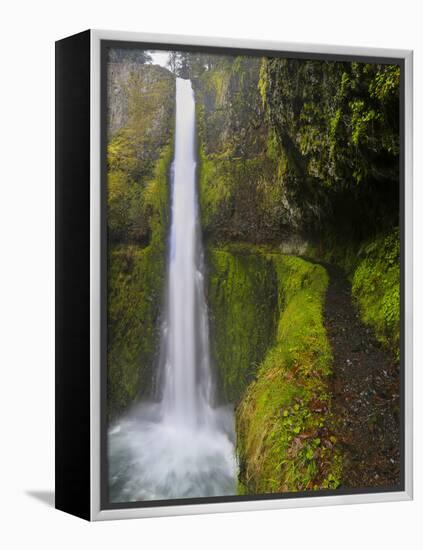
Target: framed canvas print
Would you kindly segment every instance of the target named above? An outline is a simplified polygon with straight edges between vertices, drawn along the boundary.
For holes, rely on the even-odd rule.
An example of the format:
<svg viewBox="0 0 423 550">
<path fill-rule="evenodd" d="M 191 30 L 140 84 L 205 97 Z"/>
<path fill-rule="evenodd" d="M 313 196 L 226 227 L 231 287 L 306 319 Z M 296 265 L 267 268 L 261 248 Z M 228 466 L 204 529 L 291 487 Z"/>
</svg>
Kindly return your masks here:
<svg viewBox="0 0 423 550">
<path fill-rule="evenodd" d="M 411 499 L 412 486 L 412 52 L 406 51 L 155 35 L 90 30 L 56 42 L 56 508 L 92 520 Z"/>
</svg>

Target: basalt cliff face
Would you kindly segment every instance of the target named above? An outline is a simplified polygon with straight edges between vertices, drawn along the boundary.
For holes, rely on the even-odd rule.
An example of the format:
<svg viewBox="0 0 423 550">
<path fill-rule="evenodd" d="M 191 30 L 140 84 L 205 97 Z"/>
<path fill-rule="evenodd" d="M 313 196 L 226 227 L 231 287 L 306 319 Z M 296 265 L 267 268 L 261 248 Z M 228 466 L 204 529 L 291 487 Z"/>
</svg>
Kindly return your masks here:
<svg viewBox="0 0 423 550">
<path fill-rule="evenodd" d="M 157 353 L 159 334 L 158 326 L 162 301 L 165 266 L 165 246 L 169 217 L 169 193 L 168 178 L 173 152 L 175 77 L 165 68 L 134 62 L 133 58 L 121 55 L 119 61 L 108 63 L 108 148 L 107 152 L 108 226 L 108 415 L 113 418 L 151 388 L 155 358 Z"/>
<path fill-rule="evenodd" d="M 400 70 L 398 66 L 388 65 L 283 59 L 271 59 L 263 62 L 261 70 L 260 90 L 268 121 L 285 159 L 284 184 L 292 199 L 301 211 L 306 232 L 315 240 L 318 232 L 322 236 L 331 231 L 336 233 L 343 239 L 360 240 L 378 232 L 390 229 L 398 223 L 399 169 L 399 108 Z"/>
<path fill-rule="evenodd" d="M 237 58 L 233 61 L 228 58 L 217 63 L 215 67 L 193 79 L 197 101 L 200 159 L 199 181 L 203 228 L 206 236 L 215 241 L 246 241 L 257 244 L 287 242 L 298 233 L 301 226 L 300 211 L 288 201 L 287 190 L 283 184 L 280 160 L 275 141 L 270 131 L 259 89 L 261 60 L 252 58 Z"/>
<path fill-rule="evenodd" d="M 349 421 L 367 433 L 369 464 L 376 464 L 386 424 L 398 440 L 392 414 L 399 354 L 399 140 L 399 68 L 391 65 L 200 55 L 185 55 L 178 75 L 192 79 L 196 103 L 198 162 L 197 171 L 202 233 L 206 258 L 206 297 L 209 314 L 212 361 L 218 380 L 218 401 L 235 404 L 240 493 L 283 492 L 336 488 L 348 482 L 348 463 L 361 473 L 368 467 L 347 453 L 358 443 L 347 441 Z M 169 222 L 169 171 L 173 150 L 175 76 L 166 69 L 119 56 L 109 64 L 108 225 L 108 340 L 109 417 L 113 418 L 151 388 L 158 345 L 158 328 L 163 292 L 166 239 Z M 361 396 L 361 383 L 333 391 L 334 380 L 350 379 L 339 357 L 351 359 L 349 353 L 359 355 L 364 379 L 371 380 L 375 368 L 383 380 L 384 364 L 391 361 L 393 375 L 370 390 L 385 403 L 370 421 L 342 403 L 351 394 Z M 336 310 L 336 288 L 348 289 L 349 314 L 367 341 L 341 353 L 328 320 L 328 288 Z M 384 462 L 391 464 L 396 455 L 383 448 Z M 337 287 L 331 276 L 339 271 L 344 279 Z M 376 478 L 389 483 L 396 470 Z M 374 363 L 365 363 L 368 350 Z M 370 467 L 364 478 L 374 478 Z"/>
<path fill-rule="evenodd" d="M 398 234 L 399 150 L 399 67 L 393 66 L 272 59 L 216 57 L 207 61 L 205 70 L 192 63 L 191 75 L 196 93 L 199 159 L 199 188 L 203 233 L 208 252 L 209 278 L 208 296 L 214 361 L 219 374 L 222 399 L 236 403 L 240 492 L 296 491 L 337 487 L 342 481 L 343 457 L 337 438 L 330 387 L 334 364 L 324 322 L 325 301 L 329 277 L 323 263 L 328 261 L 340 265 L 352 283 L 352 298 L 362 318 L 392 355 L 398 357 L 399 327 L 399 243 Z"/>
</svg>

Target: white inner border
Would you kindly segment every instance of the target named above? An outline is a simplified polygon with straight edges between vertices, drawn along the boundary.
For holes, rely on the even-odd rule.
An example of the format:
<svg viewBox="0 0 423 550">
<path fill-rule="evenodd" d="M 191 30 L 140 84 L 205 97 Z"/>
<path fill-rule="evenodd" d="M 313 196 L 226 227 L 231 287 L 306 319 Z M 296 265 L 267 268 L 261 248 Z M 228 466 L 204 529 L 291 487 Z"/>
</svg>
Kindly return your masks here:
<svg viewBox="0 0 423 550">
<path fill-rule="evenodd" d="M 371 503 L 412 499 L 413 477 L 413 443 L 412 405 L 413 393 L 412 381 L 413 327 L 412 323 L 413 303 L 412 225 L 413 205 L 412 199 L 413 157 L 413 132 L 412 123 L 413 101 L 413 51 L 401 50 L 262 41 L 209 37 L 198 37 L 98 30 L 91 30 L 91 129 L 90 141 L 91 155 L 90 178 L 91 182 L 90 275 L 91 302 L 90 309 L 91 351 L 90 361 L 91 375 L 91 520 L 105 520 L 207 513 L 245 511 L 345 504 Z M 210 46 L 262 50 L 274 50 L 310 53 L 397 58 L 405 60 L 405 128 L 404 143 L 405 165 L 405 237 L 404 242 L 405 292 L 405 365 L 405 402 L 404 406 L 405 422 L 405 490 L 401 492 L 371 493 L 363 494 L 229 502 L 100 510 L 100 439 L 101 435 L 100 414 L 100 361 L 101 357 L 100 342 L 100 254 L 101 234 L 100 219 L 101 205 L 100 200 L 101 176 L 100 127 L 100 40 L 109 40 L 160 43 L 176 45 Z"/>
</svg>

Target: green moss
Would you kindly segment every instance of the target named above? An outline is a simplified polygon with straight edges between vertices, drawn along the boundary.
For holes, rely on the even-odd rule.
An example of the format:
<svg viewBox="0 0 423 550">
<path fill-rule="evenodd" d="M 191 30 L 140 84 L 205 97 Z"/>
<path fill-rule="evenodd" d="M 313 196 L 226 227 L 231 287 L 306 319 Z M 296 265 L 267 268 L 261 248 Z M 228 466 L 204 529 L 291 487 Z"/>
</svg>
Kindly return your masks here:
<svg viewBox="0 0 423 550">
<path fill-rule="evenodd" d="M 156 163 L 154 177 L 147 182 L 143 194 L 142 214 L 149 219 L 153 244 L 160 247 L 161 252 L 164 250 L 165 242 L 170 216 L 170 208 L 169 201 L 170 197 L 168 180 L 170 167 L 173 157 L 173 142 L 167 146 L 163 148 L 161 156 Z"/>
<path fill-rule="evenodd" d="M 168 70 L 157 66 L 123 62 L 112 65 L 109 74 L 108 103 L 109 107 L 108 150 L 108 214 L 108 374 L 107 389 L 109 418 L 113 418 L 133 403 L 135 399 L 149 391 L 152 377 L 152 368 L 159 345 L 158 322 L 162 301 L 165 270 L 165 250 L 166 234 L 169 221 L 169 195 L 168 174 L 173 155 L 174 114 L 175 104 L 175 78 Z"/>
<path fill-rule="evenodd" d="M 395 228 L 389 232 L 380 234 L 367 240 L 360 244 L 352 242 L 339 242 L 338 237 L 328 235 L 325 239 L 325 250 L 310 246 L 307 255 L 321 259 L 329 263 L 337 264 L 344 270 L 352 284 L 352 296 L 356 303 L 363 321 L 373 329 L 378 340 L 394 354 L 395 358 L 399 361 L 400 327 L 400 240 L 399 229 Z"/>
<path fill-rule="evenodd" d="M 161 302 L 161 275 L 160 264 L 156 263 L 157 258 L 151 246 L 143 249 L 133 245 L 122 245 L 111 249 L 109 253 L 108 275 L 108 410 L 110 419 L 122 411 L 139 396 L 149 388 L 151 377 L 151 364 L 155 353 L 158 336 L 156 328 L 159 312 L 158 307 Z"/>
<path fill-rule="evenodd" d="M 107 149 L 108 177 L 108 225 L 109 239 L 115 243 L 129 243 L 148 244 L 152 234 L 151 217 L 153 210 L 148 202 L 149 192 L 146 188 L 156 176 L 159 163 L 169 163 L 168 152 L 172 150 L 174 118 L 174 106 L 175 80 L 169 71 L 159 67 L 146 65 L 128 67 L 122 74 L 117 72 L 111 85 L 112 89 L 116 88 L 120 90 L 117 100 L 112 93 L 109 99 L 110 103 L 117 102 L 120 108 L 115 110 L 119 112 L 126 105 L 119 126 L 115 120 L 113 130 L 109 128 L 109 137 Z"/>
<path fill-rule="evenodd" d="M 205 72 L 202 77 L 203 82 L 205 91 L 214 95 L 214 100 L 218 108 L 222 108 L 224 105 L 225 97 L 228 91 L 231 75 L 229 70 L 222 68 L 217 68 L 214 70 Z"/>
<path fill-rule="evenodd" d="M 152 377 L 152 367 L 159 343 L 158 322 L 162 300 L 165 269 L 165 240 L 169 214 L 168 185 L 168 174 L 173 148 L 169 145 L 164 150 L 162 156 L 156 163 L 155 175 L 145 186 L 139 208 L 141 217 L 148 210 L 151 235 L 150 244 L 145 247 L 135 244 L 127 244 L 109 245 L 108 266 L 108 379 L 107 389 L 109 418 L 114 417 L 125 409 L 138 397 L 149 390 Z"/>
<path fill-rule="evenodd" d="M 232 246 L 225 249 L 211 248 L 209 252 L 210 269 L 208 291 L 208 296 L 214 361 L 218 369 L 221 393 L 226 402 L 237 403 L 248 385 L 252 379 L 269 345 L 273 339 L 275 328 L 274 306 L 277 300 L 276 274 L 272 262 L 262 255 L 252 252 L 249 247 Z"/>
<path fill-rule="evenodd" d="M 199 192 L 202 224 L 203 230 L 207 236 L 212 236 L 215 241 L 249 242 L 256 243 L 267 241 L 274 241 L 280 238 L 280 233 L 283 222 L 284 204 L 283 187 L 275 181 L 277 176 L 280 159 L 274 160 L 263 154 L 254 158 L 234 158 L 218 155 L 206 155 L 201 145 L 200 150 L 199 181 Z"/>
<path fill-rule="evenodd" d="M 210 267 L 208 295 L 215 362 L 224 399 L 238 404 L 236 413 L 237 433 L 237 450 L 240 467 L 238 494 L 296 491 L 315 489 L 336 488 L 341 480 L 342 462 L 331 427 L 331 405 L 327 382 L 331 369 L 332 355 L 323 322 L 323 308 L 328 281 L 328 275 L 323 267 L 296 257 L 273 253 L 269 249 L 242 244 L 209 249 Z"/>
<path fill-rule="evenodd" d="M 266 104 L 267 96 L 268 83 L 267 70 L 267 58 L 262 58 L 261 62 L 259 75 L 258 88 L 263 108 Z"/>
<path fill-rule="evenodd" d="M 268 351 L 257 373 L 257 378 L 249 387 L 237 411 L 237 449 L 240 466 L 240 481 L 249 493 L 284 492 L 337 487 L 340 482 L 342 460 L 336 448 L 336 439 L 330 431 L 330 399 L 327 388 L 327 377 L 330 372 L 332 357 L 323 322 L 323 307 L 328 278 L 324 268 L 295 257 L 271 254 L 267 258 L 273 262 L 277 275 L 278 286 L 277 307 L 279 318 L 275 343 Z"/>
<path fill-rule="evenodd" d="M 395 230 L 388 235 L 382 236 L 367 242 L 359 251 L 357 265 L 352 274 L 352 292 L 358 304 L 364 322 L 374 329 L 379 340 L 393 351 L 399 361 L 400 325 L 400 250 L 399 231 Z"/>
<path fill-rule="evenodd" d="M 400 70 L 399 66 L 361 63 L 347 63 L 273 58 L 262 63 L 259 85 L 266 121 L 277 135 L 279 148 L 287 159 L 287 168 L 283 177 L 289 204 L 299 210 L 298 222 L 309 236 L 315 236 L 323 230 L 329 229 L 348 238 L 352 235 L 357 240 L 366 238 L 377 230 L 398 225 L 399 137 L 399 114 Z"/>
<path fill-rule="evenodd" d="M 286 204 L 279 169 L 285 163 L 274 132 L 265 125 L 258 86 L 261 60 L 242 57 L 232 58 L 221 57 L 211 69 L 203 72 L 199 78 L 194 79 L 197 107 L 197 128 L 199 140 L 199 181 L 202 224 L 205 234 L 212 237 L 215 242 L 238 242 L 242 241 L 261 243 L 280 239 L 282 226 L 286 223 Z"/>
<path fill-rule="evenodd" d="M 208 231 L 219 224 L 217 218 L 224 207 L 225 203 L 229 201 L 231 194 L 231 187 L 229 178 L 225 178 L 224 171 L 218 169 L 224 165 L 222 160 L 221 163 L 211 160 L 205 155 L 203 147 L 200 147 L 200 153 L 199 176 L 199 189 L 201 216 L 203 230 Z"/>
</svg>

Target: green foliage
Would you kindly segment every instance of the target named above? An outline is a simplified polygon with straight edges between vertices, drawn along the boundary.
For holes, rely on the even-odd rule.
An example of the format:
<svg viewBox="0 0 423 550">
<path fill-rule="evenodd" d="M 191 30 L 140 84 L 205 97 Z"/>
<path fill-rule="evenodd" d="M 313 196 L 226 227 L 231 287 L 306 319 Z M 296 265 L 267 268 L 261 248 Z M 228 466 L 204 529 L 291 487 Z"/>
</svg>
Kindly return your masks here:
<svg viewBox="0 0 423 550">
<path fill-rule="evenodd" d="M 353 145 L 357 145 L 362 141 L 364 142 L 368 134 L 368 124 L 377 120 L 381 115 L 371 108 L 370 109 L 366 108 L 364 101 L 359 99 L 355 99 L 348 104 L 351 112 L 351 137 Z"/>
<path fill-rule="evenodd" d="M 138 48 L 131 49 L 129 48 L 118 48 L 114 47 L 108 49 L 108 63 L 133 63 L 142 64 L 150 62 L 152 60 L 151 56 L 145 51 Z"/>
<path fill-rule="evenodd" d="M 109 245 L 108 269 L 108 412 L 110 417 L 114 417 L 121 412 L 139 396 L 149 390 L 152 376 L 152 366 L 158 347 L 158 334 L 157 327 L 162 301 L 165 267 L 165 240 L 169 214 L 167 174 L 173 151 L 169 146 L 157 164 L 155 176 L 146 186 L 142 203 L 151 213 L 149 218 L 152 234 L 150 244 L 146 247 L 125 244 Z"/>
<path fill-rule="evenodd" d="M 373 327 L 379 340 L 393 351 L 399 361 L 400 321 L 400 248 L 399 231 L 395 230 L 389 234 L 370 241 L 363 245 L 359 252 L 357 266 L 352 275 L 352 292 L 357 301 L 364 322 Z"/>
<path fill-rule="evenodd" d="M 397 96 L 400 84 L 400 67 L 395 65 L 384 65 L 376 75 L 373 81 L 370 83 L 369 90 L 372 97 L 376 97 L 380 102 L 386 101 L 387 98 L 391 97 L 395 98 Z"/>
<path fill-rule="evenodd" d="M 326 272 L 322 267 L 294 257 L 272 254 L 268 256 L 277 272 L 279 317 L 275 342 L 269 349 L 257 373 L 257 378 L 249 387 L 237 411 L 237 448 L 240 466 L 240 480 L 247 493 L 283 492 L 338 487 L 343 463 L 335 444 L 337 440 L 330 431 L 330 398 L 326 387 L 332 359 L 331 352 L 323 324 L 323 305 L 328 279 Z"/>
</svg>

